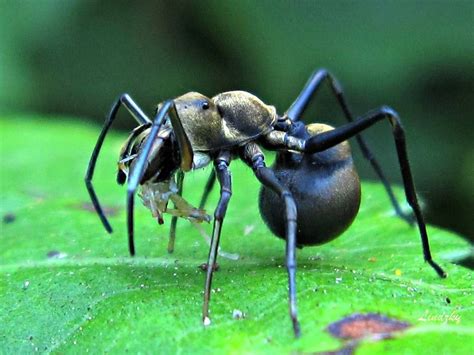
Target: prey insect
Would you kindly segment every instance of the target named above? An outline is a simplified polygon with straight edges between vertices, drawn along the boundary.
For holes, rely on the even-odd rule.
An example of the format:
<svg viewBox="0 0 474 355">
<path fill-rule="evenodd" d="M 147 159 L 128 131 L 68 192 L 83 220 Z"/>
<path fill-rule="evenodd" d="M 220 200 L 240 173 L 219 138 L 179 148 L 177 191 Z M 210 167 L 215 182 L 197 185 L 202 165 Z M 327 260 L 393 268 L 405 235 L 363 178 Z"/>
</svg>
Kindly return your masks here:
<svg viewBox="0 0 474 355">
<path fill-rule="evenodd" d="M 323 69 L 314 72 L 295 101 L 283 115 L 278 115 L 274 107 L 263 103 L 259 98 L 245 91 L 234 91 L 222 93 L 210 98 L 193 91 L 159 104 L 153 119 L 149 118 L 127 94 L 121 95 L 114 104 L 95 145 L 85 178 L 86 185 L 95 208 L 106 230 L 113 232 L 91 184 L 98 155 L 106 135 L 121 106 L 125 108 L 139 124 L 126 141 L 120 154 L 117 180 L 119 184 L 127 183 L 127 224 L 130 255 L 135 255 L 134 238 L 134 198 L 139 185 L 144 203 L 161 224 L 163 212 L 172 213 L 169 252 L 173 249 L 176 230 L 176 218 L 181 217 L 196 222 L 207 221 L 211 218 L 202 209 L 216 179 L 220 186 L 220 198 L 214 211 L 213 228 L 206 272 L 202 317 L 204 324 L 210 324 L 209 309 L 211 285 L 225 215 L 232 193 L 230 166 L 232 160 L 240 158 L 251 168 L 262 187 L 260 195 L 260 209 L 265 222 L 275 234 L 286 241 L 286 266 L 289 283 L 289 312 L 295 336 L 301 335 L 297 312 L 296 291 L 296 247 L 324 243 L 340 235 L 351 223 L 358 212 L 360 201 L 360 182 L 352 160 L 348 139 L 355 137 L 364 155 L 369 161 L 383 183 L 397 215 L 410 223 L 417 223 L 425 261 L 443 278 L 447 275 L 432 258 L 424 219 L 417 197 L 407 154 L 404 130 L 398 115 L 393 109 L 383 106 L 355 119 L 338 82 L 328 71 Z M 403 213 L 381 168 L 360 133 L 380 121 L 388 121 L 393 135 L 407 200 L 413 211 L 414 217 Z M 305 125 L 300 119 L 314 95 L 324 82 L 328 82 L 348 122 L 337 128 L 317 123 Z M 181 198 L 184 173 L 201 168 L 213 162 L 214 168 L 206 185 L 200 206 L 196 208 Z M 265 157 L 261 147 L 278 152 L 275 165 L 270 168 L 266 166 Z M 175 209 L 168 209 L 169 199 L 174 203 Z"/>
</svg>

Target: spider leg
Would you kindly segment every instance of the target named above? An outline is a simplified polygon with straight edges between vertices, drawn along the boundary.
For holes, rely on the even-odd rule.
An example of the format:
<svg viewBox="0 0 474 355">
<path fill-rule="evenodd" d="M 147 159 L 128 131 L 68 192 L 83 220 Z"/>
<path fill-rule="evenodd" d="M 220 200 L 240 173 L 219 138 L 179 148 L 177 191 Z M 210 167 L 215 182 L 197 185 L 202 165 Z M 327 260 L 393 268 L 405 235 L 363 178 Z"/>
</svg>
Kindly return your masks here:
<svg viewBox="0 0 474 355">
<path fill-rule="evenodd" d="M 210 321 L 209 316 L 209 307 L 211 288 L 212 277 L 215 269 L 216 260 L 218 252 L 219 241 L 223 222 L 226 212 L 228 204 L 232 194 L 231 181 L 231 176 L 228 168 L 231 160 L 231 156 L 229 151 L 221 151 L 214 162 L 216 174 L 218 180 L 220 184 L 220 198 L 214 213 L 214 222 L 210 248 L 208 258 L 208 264 L 206 276 L 204 295 L 203 310 L 202 316 L 204 325 L 208 325 Z"/>
<path fill-rule="evenodd" d="M 392 127 L 392 131 L 395 143 L 400 167 L 407 200 L 415 215 L 421 238 L 425 262 L 426 261 L 433 267 L 440 277 L 446 277 L 446 274 L 440 266 L 434 262 L 431 255 L 426 227 L 424 219 L 417 197 L 407 153 L 406 144 L 405 133 L 398 115 L 393 109 L 385 106 L 369 112 L 355 121 L 335 129 L 318 134 L 306 140 L 303 151 L 309 153 L 313 153 L 325 150 L 338 144 L 350 138 L 381 120 L 388 119 Z"/>
<path fill-rule="evenodd" d="M 216 175 L 215 170 L 212 170 L 210 174 L 206 183 L 205 187 L 199 206 L 200 209 L 204 209 L 206 203 L 210 193 L 212 190 L 214 186 L 216 179 Z"/>
<path fill-rule="evenodd" d="M 139 153 L 136 159 L 136 163 L 133 170 L 130 174 L 128 181 L 127 194 L 127 222 L 128 230 L 129 250 L 132 257 L 135 253 L 134 240 L 134 227 L 133 223 L 134 219 L 134 198 L 135 192 L 144 174 L 147 164 L 147 160 L 154 142 L 158 134 L 160 128 L 165 120 L 168 111 L 173 107 L 173 100 L 166 100 L 157 113 L 153 121 L 150 132 L 146 140 L 143 148 Z"/>
<path fill-rule="evenodd" d="M 295 337 L 300 337 L 301 333 L 297 314 L 296 295 L 296 242 L 297 220 L 297 207 L 294 199 L 290 191 L 285 188 L 277 178 L 272 170 L 266 167 L 263 153 L 256 143 L 248 143 L 244 148 L 244 160 L 251 165 L 258 180 L 265 186 L 277 193 L 284 202 L 286 209 L 286 265 L 288 274 L 289 288 L 289 313 L 292 321 Z"/>
<path fill-rule="evenodd" d="M 176 235 L 176 229 L 178 216 L 173 216 L 171 222 L 169 240 L 167 249 L 169 253 L 173 253 Z M 181 196 L 182 194 L 183 188 L 184 172 L 180 169 L 177 174 L 177 179 L 178 195 Z M 176 204 L 175 207 L 176 209 Z"/>
<path fill-rule="evenodd" d="M 99 153 L 108 131 L 116 117 L 118 110 L 121 105 L 125 106 L 129 113 L 136 119 L 138 123 L 142 125 L 151 121 L 149 119 L 128 94 L 122 94 L 114 103 L 101 131 L 91 156 L 85 176 L 85 183 L 95 209 L 100 218 L 102 223 L 109 234 L 112 232 L 112 228 L 105 215 L 99 201 L 92 184 L 92 180 Z"/>
<path fill-rule="evenodd" d="M 321 69 L 314 72 L 297 98 L 286 112 L 286 116 L 293 121 L 298 121 L 308 105 L 310 101 L 324 82 L 328 82 L 334 95 L 336 96 L 338 103 L 342 110 L 347 120 L 350 122 L 354 121 L 354 116 L 350 109 L 341 85 L 333 75 L 325 69 Z M 412 214 L 411 216 L 403 212 L 396 198 L 392 188 L 381 167 L 361 134 L 357 134 L 355 138 L 364 156 L 369 162 L 383 184 L 397 215 L 412 225 L 414 221 Z"/>
</svg>

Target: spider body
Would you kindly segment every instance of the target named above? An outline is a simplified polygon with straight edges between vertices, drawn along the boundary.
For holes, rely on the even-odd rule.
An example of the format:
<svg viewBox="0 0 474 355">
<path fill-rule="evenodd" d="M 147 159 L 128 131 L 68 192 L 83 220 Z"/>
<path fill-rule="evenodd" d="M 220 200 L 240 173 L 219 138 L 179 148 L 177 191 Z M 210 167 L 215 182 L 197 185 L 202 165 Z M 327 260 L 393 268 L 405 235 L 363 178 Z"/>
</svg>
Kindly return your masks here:
<svg viewBox="0 0 474 355">
<path fill-rule="evenodd" d="M 297 205 L 297 230 L 296 239 L 297 245 L 301 247 L 326 243 L 342 234 L 351 224 L 356 216 L 359 209 L 361 194 L 361 188 L 359 178 L 353 162 L 349 143 L 346 141 L 321 152 L 303 155 L 294 152 L 282 151 L 277 153 L 275 162 L 271 167 L 280 182 L 292 193 Z M 286 238 L 285 220 L 279 217 L 283 215 L 284 204 L 280 197 L 267 187 L 262 186 L 259 198 L 259 204 L 261 215 L 272 232 L 277 236 L 284 239 Z M 312 124 L 305 126 L 301 125 L 293 135 L 305 139 L 322 132 L 332 130 L 333 127 L 323 124 Z"/>
<path fill-rule="evenodd" d="M 211 99 L 196 92 L 187 93 L 174 99 L 174 112 L 160 129 L 150 151 L 140 184 L 150 181 L 158 182 L 170 179 L 179 167 L 184 172 L 205 167 L 210 163 L 213 153 L 225 149 L 235 151 L 241 146 L 271 131 L 277 120 L 276 109 L 272 106 L 266 105 L 255 96 L 244 91 L 232 91 L 219 94 Z M 120 184 L 124 184 L 128 169 L 134 166 L 138 154 L 144 147 L 151 130 L 151 124 L 147 122 L 136 128 L 123 145 L 120 154 L 118 180 Z M 163 104 L 159 104 L 156 111 L 160 111 Z"/>
<path fill-rule="evenodd" d="M 384 119 L 390 123 L 408 203 L 412 207 L 423 246 L 424 259 L 442 278 L 447 275 L 432 259 L 424 219 L 418 202 L 407 155 L 404 132 L 398 113 L 386 106 L 369 112 L 355 120 L 347 104 L 340 85 L 334 77 L 323 69 L 313 73 L 300 94 L 284 115 L 279 116 L 273 106 L 267 105 L 255 96 L 244 91 L 232 91 L 217 95 L 210 99 L 194 91 L 159 104 L 153 119 L 149 118 L 127 94 L 121 95 L 114 104 L 95 145 L 85 177 L 86 185 L 95 208 L 106 230 L 112 233 L 112 228 L 103 212 L 92 184 L 92 180 L 97 158 L 106 135 L 120 107 L 124 106 L 139 124 L 126 141 L 120 153 L 117 183 L 127 183 L 127 223 L 130 254 L 135 255 L 134 236 L 134 200 L 137 189 L 141 186 L 141 197 L 158 221 L 163 224 L 162 213 L 167 212 L 173 214 L 168 251 L 173 251 L 177 217 L 181 217 L 194 221 L 209 221 L 210 217 L 202 209 L 216 179 L 220 186 L 220 197 L 214 212 L 213 228 L 207 265 L 202 316 L 204 325 L 210 325 L 209 306 L 212 279 L 225 215 L 232 193 L 230 166 L 232 159 L 240 158 L 250 167 L 263 187 L 260 196 L 260 206 L 263 217 L 273 232 L 286 241 L 286 266 L 289 283 L 289 312 L 295 336 L 301 336 L 296 304 L 296 246 L 321 244 L 334 238 L 349 226 L 357 213 L 360 201 L 360 183 L 353 164 L 348 139 L 355 137 L 365 156 L 370 162 L 384 185 L 398 215 L 409 222 L 410 218 L 403 214 L 390 186 L 375 158 L 359 133 Z M 329 83 L 348 122 L 339 128 L 318 124 L 304 126 L 300 118 L 311 99 L 325 80 Z M 207 184 L 199 208 L 195 208 L 181 197 L 184 173 L 205 166 L 211 162 L 215 165 Z M 275 164 L 271 169 L 266 166 L 264 153 L 259 146 L 278 152 Z M 171 199 L 174 209 L 167 207 Z"/>
</svg>

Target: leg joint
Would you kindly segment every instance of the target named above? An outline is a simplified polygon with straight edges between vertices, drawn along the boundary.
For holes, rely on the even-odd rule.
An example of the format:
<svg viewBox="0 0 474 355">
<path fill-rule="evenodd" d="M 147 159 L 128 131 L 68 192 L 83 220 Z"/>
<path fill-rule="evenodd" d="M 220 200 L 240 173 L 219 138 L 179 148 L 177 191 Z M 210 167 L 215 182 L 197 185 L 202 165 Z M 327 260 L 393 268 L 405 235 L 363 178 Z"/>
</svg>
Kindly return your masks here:
<svg viewBox="0 0 474 355">
<path fill-rule="evenodd" d="M 229 165 L 227 161 L 222 159 L 218 159 L 215 165 L 217 170 L 219 171 L 223 171 L 227 170 Z"/>
<path fill-rule="evenodd" d="M 221 196 L 218 203 L 217 207 L 214 213 L 214 218 L 217 220 L 222 220 L 225 216 L 229 200 L 230 200 L 232 193 L 229 189 L 225 188 L 221 189 Z"/>
<path fill-rule="evenodd" d="M 326 79 L 330 79 L 331 88 L 336 95 L 341 96 L 343 93 L 342 86 L 332 73 L 327 70 L 328 69 L 322 68 L 315 72 L 315 76 L 317 76 L 321 78 L 320 80 L 322 81 Z"/>
<path fill-rule="evenodd" d="M 121 103 L 132 101 L 131 98 L 128 93 L 122 93 L 119 97 L 118 101 L 123 102 Z"/>
<path fill-rule="evenodd" d="M 397 120 L 399 120 L 399 116 L 397 112 L 392 108 L 388 106 L 382 106 L 380 109 L 381 112 L 387 116 L 395 118 Z"/>
<path fill-rule="evenodd" d="M 313 76 L 319 76 L 323 77 L 329 75 L 329 71 L 325 68 L 321 68 L 317 69 L 314 73 Z"/>
<path fill-rule="evenodd" d="M 229 200 L 232 195 L 232 191 L 229 188 L 225 187 L 221 187 L 221 191 L 220 189 L 221 195 L 221 199 L 228 200 Z"/>
<path fill-rule="evenodd" d="M 401 126 L 401 122 L 400 118 L 398 114 L 395 110 L 388 106 L 383 106 L 380 108 L 380 112 L 384 115 L 389 118 L 390 122 L 394 127 L 397 126 Z"/>
</svg>

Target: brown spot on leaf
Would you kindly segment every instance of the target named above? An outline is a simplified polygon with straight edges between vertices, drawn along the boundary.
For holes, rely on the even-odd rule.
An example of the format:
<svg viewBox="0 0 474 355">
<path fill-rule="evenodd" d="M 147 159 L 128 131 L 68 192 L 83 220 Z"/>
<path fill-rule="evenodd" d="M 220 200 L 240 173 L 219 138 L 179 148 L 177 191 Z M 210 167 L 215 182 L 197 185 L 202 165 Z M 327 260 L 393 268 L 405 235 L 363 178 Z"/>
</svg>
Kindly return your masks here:
<svg viewBox="0 0 474 355">
<path fill-rule="evenodd" d="M 329 325 L 327 329 L 330 333 L 336 337 L 344 339 L 355 340 L 365 338 L 385 339 L 390 337 L 392 333 L 403 330 L 409 327 L 409 323 L 388 317 L 380 314 L 372 313 L 366 314 L 353 314 Z"/>
<path fill-rule="evenodd" d="M 65 253 L 63 253 L 59 251 L 55 250 L 52 250 L 47 253 L 47 257 L 53 259 L 62 259 L 66 257 L 68 255 Z"/>
<path fill-rule="evenodd" d="M 85 202 L 73 205 L 73 207 L 79 209 L 89 211 L 89 212 L 96 213 L 96 211 L 93 204 L 89 202 Z M 115 206 L 105 206 L 103 205 L 101 206 L 106 216 L 113 216 L 117 215 L 120 209 L 119 207 Z"/>
</svg>

